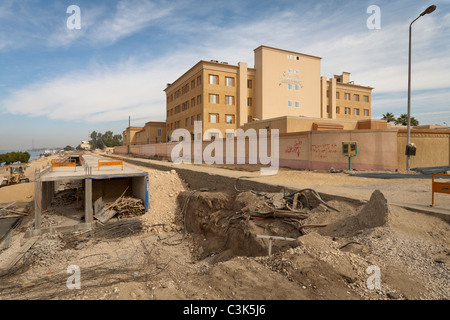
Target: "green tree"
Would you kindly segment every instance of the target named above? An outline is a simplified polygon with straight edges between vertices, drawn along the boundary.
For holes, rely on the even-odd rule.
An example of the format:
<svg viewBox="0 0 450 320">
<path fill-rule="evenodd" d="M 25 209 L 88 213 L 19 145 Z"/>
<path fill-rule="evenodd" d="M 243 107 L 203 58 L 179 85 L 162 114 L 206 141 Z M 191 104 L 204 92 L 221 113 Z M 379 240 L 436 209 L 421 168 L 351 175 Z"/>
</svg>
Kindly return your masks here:
<svg viewBox="0 0 450 320">
<path fill-rule="evenodd" d="M 406 114 L 401 114 L 400 117 L 399 117 L 395 120 L 395 124 L 398 125 L 404 125 L 404 126 L 408 125 L 408 115 Z M 413 117 L 410 118 L 411 124 L 411 126 L 417 126 L 419 125 L 419 121 Z"/>
<path fill-rule="evenodd" d="M 102 150 L 106 147 L 112 147 L 121 146 L 122 144 L 122 135 L 118 134 L 119 135 L 113 135 L 115 134 L 111 131 L 107 131 L 103 134 L 95 131 L 91 133 L 91 138 L 90 143 L 93 149 L 102 149 Z"/>
<path fill-rule="evenodd" d="M 28 163 L 29 160 L 31 156 L 28 152 L 10 152 L 12 153 L 2 154 L 0 156 L 0 164 L 4 163 L 7 165 L 19 162 L 22 163 Z"/>
<path fill-rule="evenodd" d="M 385 114 L 383 114 L 382 120 L 386 120 L 388 122 L 395 122 L 396 119 L 393 113 L 388 112 Z"/>
<path fill-rule="evenodd" d="M 68 145 L 62 150 L 67 151 L 73 151 L 74 149 L 74 148 Z"/>
</svg>

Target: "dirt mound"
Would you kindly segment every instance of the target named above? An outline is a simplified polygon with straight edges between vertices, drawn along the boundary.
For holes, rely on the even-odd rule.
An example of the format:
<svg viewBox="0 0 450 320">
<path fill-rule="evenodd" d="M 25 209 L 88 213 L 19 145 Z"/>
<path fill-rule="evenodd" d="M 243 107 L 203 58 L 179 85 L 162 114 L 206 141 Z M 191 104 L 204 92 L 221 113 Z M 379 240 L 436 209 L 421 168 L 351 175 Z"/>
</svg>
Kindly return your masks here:
<svg viewBox="0 0 450 320">
<path fill-rule="evenodd" d="M 160 171 L 143 167 L 134 166 L 149 173 L 149 181 L 148 185 L 149 189 L 149 210 L 142 218 L 145 228 L 150 232 L 157 232 L 176 230 L 181 230 L 182 228 L 181 220 L 177 218 L 177 213 L 179 210 L 176 199 L 179 193 L 186 190 L 185 184 L 178 175 L 175 170 L 167 171 Z"/>
<path fill-rule="evenodd" d="M 359 225 L 363 228 L 372 228 L 381 226 L 385 225 L 388 221 L 389 214 L 390 210 L 386 199 L 381 191 L 375 190 L 371 196 L 369 201 L 363 208 L 357 217 Z"/>
</svg>

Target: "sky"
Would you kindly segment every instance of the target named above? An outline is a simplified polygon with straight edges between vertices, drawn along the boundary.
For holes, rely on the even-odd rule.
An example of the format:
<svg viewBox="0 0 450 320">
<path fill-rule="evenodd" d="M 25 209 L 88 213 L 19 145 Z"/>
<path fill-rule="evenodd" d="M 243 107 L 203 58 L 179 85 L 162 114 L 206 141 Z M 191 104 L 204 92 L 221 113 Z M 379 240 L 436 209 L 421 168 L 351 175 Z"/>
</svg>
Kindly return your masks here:
<svg viewBox="0 0 450 320">
<path fill-rule="evenodd" d="M 273 1 L 259 0 L 196 1 L 185 0 L 0 0 L 0 150 L 24 150 L 32 148 L 76 146 L 93 131 L 102 132 L 110 130 L 119 135 L 126 129 L 130 115 L 132 126 L 142 126 L 149 121 L 165 121 L 165 99 L 164 88 L 201 60 L 227 61 L 231 64 L 245 62 L 254 67 L 253 49 L 264 45 L 322 57 L 321 75 L 329 78 L 344 71 L 351 73 L 351 78 L 356 84 L 373 87 L 372 102 L 372 118 L 379 118 L 388 111 L 397 116 L 407 112 L 408 64 L 408 25 L 430 5 L 436 4 L 436 11 L 422 17 L 413 24 L 412 67 L 412 115 L 423 124 L 450 124 L 450 0 L 422 1 L 401 0 L 389 1 L 340 0 Z M 80 9 L 80 28 L 68 27 L 77 14 L 68 8 L 74 5 Z M 379 15 L 369 9 L 376 5 L 379 9 Z"/>
</svg>

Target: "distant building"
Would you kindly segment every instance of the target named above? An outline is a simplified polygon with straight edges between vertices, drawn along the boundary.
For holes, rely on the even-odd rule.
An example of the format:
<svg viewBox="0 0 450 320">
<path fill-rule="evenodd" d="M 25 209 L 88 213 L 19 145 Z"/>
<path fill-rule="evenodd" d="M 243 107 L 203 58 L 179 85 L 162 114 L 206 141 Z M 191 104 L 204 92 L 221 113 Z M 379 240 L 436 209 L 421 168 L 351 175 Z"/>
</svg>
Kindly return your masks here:
<svg viewBox="0 0 450 320">
<path fill-rule="evenodd" d="M 123 133 L 123 146 L 132 145 L 140 145 L 160 143 L 167 142 L 166 137 L 166 122 L 153 122 L 151 121 L 146 123 L 144 127 L 135 127 L 127 128 Z"/>
<path fill-rule="evenodd" d="M 91 150 L 91 146 L 89 142 L 87 141 L 82 141 L 80 145 L 80 148 L 87 151 L 90 150 Z"/>
<path fill-rule="evenodd" d="M 125 146 L 132 145 L 136 145 L 136 133 L 144 129 L 143 127 L 128 127 L 123 133 L 123 145 Z"/>
<path fill-rule="evenodd" d="M 350 81 L 350 73 L 345 72 L 330 79 L 321 76 L 321 58 L 295 52 L 264 46 L 260 46 L 255 51 L 255 68 L 249 68 L 246 63 L 241 62 L 235 65 L 217 61 L 200 61 L 174 82 L 166 86 L 166 91 L 167 139 L 171 137 L 173 131 L 180 128 L 187 129 L 195 141 L 198 137 L 194 137 L 194 122 L 202 121 L 202 138 L 208 140 L 221 132 L 225 138 L 227 129 L 235 129 L 251 125 L 254 121 L 276 119 L 282 117 L 286 119 L 297 118 L 327 119 L 341 128 L 339 121 L 344 120 L 356 123 L 362 120 L 371 120 L 371 95 L 373 88 L 357 85 Z M 311 123 L 306 130 L 314 130 L 312 121 Z"/>
</svg>

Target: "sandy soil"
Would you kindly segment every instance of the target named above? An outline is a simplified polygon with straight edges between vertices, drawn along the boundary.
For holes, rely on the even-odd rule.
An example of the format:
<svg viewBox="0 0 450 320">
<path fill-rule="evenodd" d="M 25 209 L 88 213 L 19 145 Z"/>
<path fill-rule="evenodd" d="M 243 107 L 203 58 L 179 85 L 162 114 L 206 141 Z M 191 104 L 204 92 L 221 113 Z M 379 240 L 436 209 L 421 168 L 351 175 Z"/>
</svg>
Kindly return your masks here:
<svg viewBox="0 0 450 320">
<path fill-rule="evenodd" d="M 383 193 L 367 204 L 349 203 L 337 200 L 329 201 L 328 205 L 339 210 L 335 211 L 319 203 L 310 195 L 309 207 L 304 209 L 308 216 L 300 221 L 302 225 L 324 225 L 299 230 L 285 219 L 248 220 L 251 213 L 268 211 L 267 203 L 273 206 L 283 206 L 283 196 L 279 194 L 265 194 L 222 192 L 191 192 L 175 172 L 163 172 L 147 168 L 141 168 L 149 173 L 150 209 L 144 216 L 129 223 L 126 228 L 109 228 L 100 233 L 53 234 L 42 236 L 13 271 L 0 278 L 0 299 L 90 299 L 111 300 L 232 299 L 395 299 L 449 299 L 449 225 L 440 219 L 389 205 L 389 194 Z M 317 184 L 332 186 L 347 185 L 346 181 L 339 182 L 339 174 L 300 172 L 288 175 L 282 171 L 279 177 L 272 177 L 288 183 L 293 180 L 312 186 Z M 26 218 L 14 234 L 11 248 L 0 253 L 0 261 L 6 258 L 24 242 L 23 233 L 32 223 Z M 81 290 L 69 290 L 66 285 L 68 277 L 67 268 L 72 265 L 79 266 L 81 271 Z M 274 241 L 272 257 L 267 256 L 269 241 L 256 238 L 257 234 L 274 235 L 296 238 L 294 242 Z M 376 272 L 372 270 L 380 270 L 381 287 L 370 289 L 367 283 Z M 380 181 L 358 178 L 350 185 L 376 185 Z M 7 191 L 12 194 L 20 192 L 26 198 L 26 184 Z"/>
</svg>

